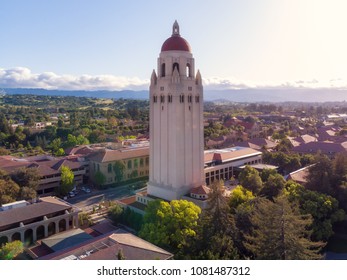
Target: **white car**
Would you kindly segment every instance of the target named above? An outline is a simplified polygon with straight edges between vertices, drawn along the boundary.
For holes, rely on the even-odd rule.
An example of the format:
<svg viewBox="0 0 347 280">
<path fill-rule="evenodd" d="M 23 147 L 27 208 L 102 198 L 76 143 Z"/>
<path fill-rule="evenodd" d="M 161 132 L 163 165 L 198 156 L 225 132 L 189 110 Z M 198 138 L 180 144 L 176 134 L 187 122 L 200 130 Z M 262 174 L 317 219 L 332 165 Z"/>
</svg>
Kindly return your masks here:
<svg viewBox="0 0 347 280">
<path fill-rule="evenodd" d="M 76 194 L 72 191 L 68 193 L 69 197 L 74 197 L 75 195 Z"/>
</svg>

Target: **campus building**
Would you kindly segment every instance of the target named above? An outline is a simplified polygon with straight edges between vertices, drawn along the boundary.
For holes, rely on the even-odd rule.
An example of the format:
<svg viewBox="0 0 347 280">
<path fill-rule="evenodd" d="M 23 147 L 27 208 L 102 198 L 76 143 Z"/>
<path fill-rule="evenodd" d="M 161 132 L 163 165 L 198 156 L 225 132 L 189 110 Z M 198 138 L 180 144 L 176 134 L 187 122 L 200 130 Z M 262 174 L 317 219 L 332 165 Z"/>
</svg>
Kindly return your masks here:
<svg viewBox="0 0 347 280">
<path fill-rule="evenodd" d="M 110 185 L 128 181 L 131 180 L 145 178 L 149 176 L 149 150 L 148 146 L 141 147 L 116 149 L 116 150 L 104 148 L 88 156 L 90 181 L 97 185 Z M 101 182 L 99 181 L 98 176 L 103 178 Z"/>
<path fill-rule="evenodd" d="M 195 72 L 195 63 L 189 43 L 180 35 L 180 29 L 176 20 L 172 28 L 172 35 L 163 43 L 157 62 L 157 71 L 153 70 L 150 83 L 150 168 L 148 194 L 167 200 L 179 199 L 193 188 L 204 185 L 204 158 L 203 151 L 204 147 L 203 134 L 203 89 L 200 71 Z"/>
<path fill-rule="evenodd" d="M 78 217 L 79 209 L 63 200 L 53 197 L 44 197 L 32 202 L 20 201 L 3 205 L 0 209 L 0 244 L 19 240 L 26 244 L 30 244 L 39 239 L 45 238 L 58 233 L 61 232 L 78 227 Z"/>
</svg>

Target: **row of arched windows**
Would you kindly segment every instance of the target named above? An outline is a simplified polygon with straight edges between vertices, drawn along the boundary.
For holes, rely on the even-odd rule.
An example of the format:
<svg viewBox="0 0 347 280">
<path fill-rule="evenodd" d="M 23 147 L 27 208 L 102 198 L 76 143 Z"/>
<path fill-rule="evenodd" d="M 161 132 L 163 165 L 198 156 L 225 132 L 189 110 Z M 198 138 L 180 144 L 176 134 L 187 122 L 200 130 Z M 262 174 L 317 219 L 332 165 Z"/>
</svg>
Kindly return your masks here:
<svg viewBox="0 0 347 280">
<path fill-rule="evenodd" d="M 186 65 L 185 73 L 186 77 L 191 77 L 193 76 L 191 66 L 188 62 Z M 160 71 L 161 75 L 159 76 L 164 77 L 166 76 L 166 70 L 165 72 L 166 66 L 164 62 L 163 64 L 162 62 Z M 180 73 L 179 64 L 177 63 L 173 63 L 172 67 L 172 71 L 176 70 L 174 69 L 176 68 L 178 72 L 179 73 Z"/>
<path fill-rule="evenodd" d="M 179 97 L 180 104 L 185 102 L 185 95 L 181 94 Z M 188 95 L 187 98 L 188 103 L 192 103 L 193 97 L 192 95 Z M 168 95 L 168 103 L 172 103 L 173 102 L 173 98 L 172 95 Z M 165 96 L 161 95 L 160 97 L 160 101 L 161 103 L 165 103 Z M 158 96 L 154 95 L 153 98 L 153 103 L 157 103 L 158 101 Z M 200 99 L 199 96 L 195 96 L 195 102 L 198 103 L 199 103 Z"/>
</svg>

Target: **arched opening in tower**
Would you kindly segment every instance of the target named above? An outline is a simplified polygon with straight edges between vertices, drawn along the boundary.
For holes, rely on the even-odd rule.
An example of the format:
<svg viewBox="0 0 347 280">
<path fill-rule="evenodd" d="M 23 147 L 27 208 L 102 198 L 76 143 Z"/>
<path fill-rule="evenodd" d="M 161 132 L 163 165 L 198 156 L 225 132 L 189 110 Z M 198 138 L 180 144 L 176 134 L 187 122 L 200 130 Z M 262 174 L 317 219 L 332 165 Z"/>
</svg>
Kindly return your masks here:
<svg viewBox="0 0 347 280">
<path fill-rule="evenodd" d="M 173 69 L 173 73 L 176 67 L 179 74 L 179 64 L 178 63 L 174 63 L 173 66 L 172 71 Z"/>
</svg>

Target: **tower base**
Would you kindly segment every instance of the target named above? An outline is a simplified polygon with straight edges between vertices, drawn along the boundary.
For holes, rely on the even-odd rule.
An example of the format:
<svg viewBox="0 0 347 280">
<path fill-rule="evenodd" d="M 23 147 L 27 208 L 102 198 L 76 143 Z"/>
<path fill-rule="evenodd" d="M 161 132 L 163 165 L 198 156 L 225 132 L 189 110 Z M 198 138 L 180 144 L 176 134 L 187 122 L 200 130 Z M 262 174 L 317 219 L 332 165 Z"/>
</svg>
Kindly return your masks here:
<svg viewBox="0 0 347 280">
<path fill-rule="evenodd" d="M 190 192 L 191 188 L 190 186 L 182 187 L 178 189 L 174 188 L 171 188 L 167 186 L 159 186 L 155 185 L 150 182 L 149 181 L 147 188 L 147 194 L 150 195 L 169 201 L 174 200 L 181 199 L 182 197 Z"/>
</svg>

